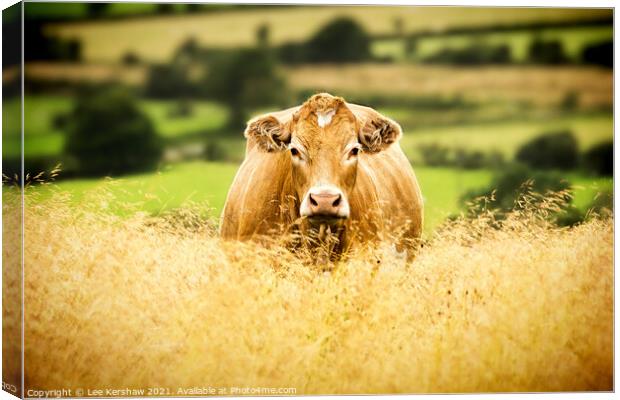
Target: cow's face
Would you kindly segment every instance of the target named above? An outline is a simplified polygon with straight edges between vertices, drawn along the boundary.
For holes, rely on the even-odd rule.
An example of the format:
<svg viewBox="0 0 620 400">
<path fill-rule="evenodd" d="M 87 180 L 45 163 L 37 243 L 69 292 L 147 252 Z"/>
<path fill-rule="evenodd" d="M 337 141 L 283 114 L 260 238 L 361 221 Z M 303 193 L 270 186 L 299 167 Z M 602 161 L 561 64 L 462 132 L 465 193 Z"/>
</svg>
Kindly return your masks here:
<svg viewBox="0 0 620 400">
<path fill-rule="evenodd" d="M 300 107 L 282 112 L 260 117 L 251 121 L 246 132 L 248 139 L 255 140 L 261 150 L 287 152 L 291 162 L 291 172 L 294 190 L 299 201 L 299 215 L 313 222 L 326 223 L 337 223 L 348 218 L 351 212 L 349 200 L 355 185 L 360 157 L 369 156 L 363 153 L 375 153 L 381 151 L 398 139 L 401 133 L 400 127 L 394 122 L 382 116 L 372 109 L 348 104 L 341 99 L 327 94 L 320 94 L 312 97 Z"/>
</svg>

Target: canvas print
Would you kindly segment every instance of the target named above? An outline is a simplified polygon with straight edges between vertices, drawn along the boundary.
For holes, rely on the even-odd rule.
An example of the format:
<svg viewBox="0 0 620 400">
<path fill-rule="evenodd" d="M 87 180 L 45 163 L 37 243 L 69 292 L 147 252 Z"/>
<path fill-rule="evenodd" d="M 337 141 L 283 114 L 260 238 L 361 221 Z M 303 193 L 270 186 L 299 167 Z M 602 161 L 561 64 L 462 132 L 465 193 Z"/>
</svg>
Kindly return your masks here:
<svg viewBox="0 0 620 400">
<path fill-rule="evenodd" d="M 613 391 L 613 184 L 613 12 L 612 8 L 357 6 L 178 3 L 22 2 L 3 10 L 2 189 L 3 275 L 2 342 L 3 390 L 18 397 L 291 396 L 305 395 Z"/>
</svg>

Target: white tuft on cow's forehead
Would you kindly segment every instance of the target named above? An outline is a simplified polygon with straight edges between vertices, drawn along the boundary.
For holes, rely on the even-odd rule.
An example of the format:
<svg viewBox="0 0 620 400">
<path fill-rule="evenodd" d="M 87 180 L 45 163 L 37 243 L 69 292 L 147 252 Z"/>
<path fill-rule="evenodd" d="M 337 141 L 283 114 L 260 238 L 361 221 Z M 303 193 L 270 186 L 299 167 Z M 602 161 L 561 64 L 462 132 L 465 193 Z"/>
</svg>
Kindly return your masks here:
<svg viewBox="0 0 620 400">
<path fill-rule="evenodd" d="M 331 123 L 332 118 L 335 114 L 335 110 L 330 110 L 322 112 L 317 112 L 317 120 L 318 126 L 322 128 Z"/>
</svg>

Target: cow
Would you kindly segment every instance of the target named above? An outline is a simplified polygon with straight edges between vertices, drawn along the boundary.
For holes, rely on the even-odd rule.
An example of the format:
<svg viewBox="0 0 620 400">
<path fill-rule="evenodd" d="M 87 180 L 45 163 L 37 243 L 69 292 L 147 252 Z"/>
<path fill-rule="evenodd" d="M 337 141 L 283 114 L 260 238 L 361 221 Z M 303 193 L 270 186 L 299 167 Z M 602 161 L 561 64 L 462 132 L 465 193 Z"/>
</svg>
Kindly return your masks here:
<svg viewBox="0 0 620 400">
<path fill-rule="evenodd" d="M 334 238 L 329 248 L 330 256 L 339 257 L 356 244 L 391 237 L 396 251 L 408 250 L 408 257 L 421 236 L 423 221 L 423 202 L 420 188 L 411 165 L 398 144 L 403 132 L 398 124 L 369 107 L 347 103 L 344 99 L 323 92 L 312 96 L 300 106 L 259 116 L 249 121 L 244 134 L 247 140 L 245 158 L 239 169 L 229 190 L 221 218 L 220 233 L 224 239 L 246 240 L 295 232 L 300 236 L 313 237 L 315 246 L 327 237 Z"/>
</svg>

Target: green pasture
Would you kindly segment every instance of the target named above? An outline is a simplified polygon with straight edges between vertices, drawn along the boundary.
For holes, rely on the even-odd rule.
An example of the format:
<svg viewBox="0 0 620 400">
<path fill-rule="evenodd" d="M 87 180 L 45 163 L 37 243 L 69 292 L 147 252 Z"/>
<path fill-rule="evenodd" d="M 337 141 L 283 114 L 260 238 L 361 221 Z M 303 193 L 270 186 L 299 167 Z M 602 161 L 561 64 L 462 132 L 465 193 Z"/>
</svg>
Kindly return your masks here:
<svg viewBox="0 0 620 400">
<path fill-rule="evenodd" d="M 419 122 L 419 111 L 393 107 L 378 110 L 400 123 L 406 131 L 401 144 L 405 152 L 414 160 L 418 159 L 417 148 L 420 144 L 437 143 L 452 148 L 458 147 L 469 150 L 500 151 L 508 159 L 512 157 L 520 145 L 541 133 L 566 129 L 573 131 L 582 151 L 596 144 L 613 138 L 613 116 L 607 113 L 595 114 L 559 115 L 542 119 L 523 119 L 501 120 L 494 122 L 472 122 L 434 127 L 409 128 Z M 176 115 L 175 111 L 180 105 L 175 101 L 140 100 L 140 105 L 153 121 L 157 132 L 166 139 L 173 141 L 198 135 L 202 137 L 224 126 L 228 117 L 226 108 L 216 103 L 200 101 L 191 103 L 192 113 L 186 116 Z M 25 105 L 25 144 L 26 155 L 32 157 L 57 155 L 61 153 L 64 141 L 63 130 L 54 126 L 54 116 L 71 111 L 72 100 L 66 96 L 26 96 Z M 3 133 L 4 155 L 18 155 L 20 150 L 19 127 L 19 101 L 14 100 L 4 103 Z M 237 138 L 223 139 L 213 135 L 213 140 L 221 142 L 234 159 L 243 154 L 241 131 Z M 426 118 L 433 113 L 440 118 L 451 111 L 425 110 Z"/>
<path fill-rule="evenodd" d="M 223 207 L 228 189 L 238 168 L 238 164 L 195 161 L 166 166 L 160 172 L 128 176 L 120 179 L 87 179 L 65 180 L 46 187 L 37 187 L 39 199 L 49 197 L 52 192 L 63 191 L 71 192 L 73 200 L 76 204 L 87 196 L 91 205 L 100 200 L 101 207 L 113 207 L 115 203 L 105 194 L 110 194 L 121 203 L 133 204 L 133 208 L 115 208 L 114 212 L 123 213 L 130 209 L 144 211 L 155 215 L 193 203 L 209 206 L 212 210 L 212 216 L 218 217 Z M 415 167 L 415 171 L 421 186 L 425 203 L 425 231 L 428 236 L 446 218 L 462 209 L 459 202 L 460 196 L 469 189 L 487 186 L 492 178 L 492 171 L 484 170 L 469 171 L 447 168 Z M 611 178 L 594 179 L 570 172 L 566 177 L 575 187 L 575 204 L 581 208 L 587 208 L 598 191 L 611 190 L 613 183 Z"/>
<path fill-rule="evenodd" d="M 431 30 L 440 32 L 452 28 L 475 28 L 493 25 L 515 25 L 531 23 L 553 23 L 565 21 L 589 21 L 612 17 L 612 11 L 603 9 L 535 8 L 447 7 L 348 6 L 277 7 L 240 8 L 233 11 L 162 16 L 155 18 L 130 18 L 113 21 L 88 21 L 80 24 L 66 23 L 54 23 L 49 26 L 49 32 L 60 37 L 76 39 L 82 42 L 84 62 L 117 62 L 129 51 L 133 52 L 144 60 L 162 62 L 167 61 L 178 46 L 189 38 L 194 38 L 203 45 L 213 47 L 231 47 L 252 45 L 256 43 L 256 29 L 265 23 L 270 26 L 270 40 L 273 45 L 279 45 L 287 42 L 307 40 L 326 24 L 337 17 L 348 16 L 359 22 L 370 35 L 396 34 L 396 21 L 401 21 L 402 33 L 407 34 Z M 116 12 L 125 12 L 125 8 Z"/>
<path fill-rule="evenodd" d="M 73 106 L 73 101 L 70 97 L 47 95 L 34 95 L 25 97 L 24 108 L 24 144 L 26 155 L 33 157 L 59 155 L 62 151 L 64 140 L 64 133 L 61 127 L 55 126 L 54 119 L 59 115 L 69 113 Z M 185 135 L 201 134 L 218 129 L 224 126 L 228 117 L 228 112 L 226 108 L 216 103 L 203 101 L 191 102 L 191 113 L 187 115 L 179 115 L 175 112 L 180 106 L 178 101 L 164 101 L 142 100 L 139 104 L 152 120 L 158 133 L 163 137 L 170 140 L 175 140 Z M 16 99 L 5 102 L 3 106 L 3 138 L 4 154 L 10 156 L 18 156 L 20 151 L 20 101 Z"/>
<path fill-rule="evenodd" d="M 401 143 L 404 151 L 414 160 L 419 156 L 418 149 L 419 145 L 435 143 L 453 149 L 479 150 L 484 152 L 499 151 L 508 159 L 512 159 L 517 150 L 521 145 L 543 133 L 555 132 L 563 130 L 569 130 L 574 133 L 581 151 L 587 150 L 594 145 L 606 141 L 613 141 L 613 118 L 611 114 L 600 114 L 596 115 L 587 115 L 567 116 L 540 120 L 510 121 L 505 121 L 489 123 L 476 123 L 437 128 L 433 129 L 428 128 L 410 131 L 403 136 Z"/>
<path fill-rule="evenodd" d="M 577 62 L 581 61 L 581 53 L 585 46 L 590 44 L 613 39 L 613 26 L 584 26 L 582 27 L 560 28 L 546 28 L 533 31 L 517 31 L 454 34 L 426 37 L 421 38 L 417 40 L 415 51 L 411 58 L 417 60 L 426 58 L 446 48 L 457 49 L 464 48 L 477 43 L 483 43 L 487 45 L 508 45 L 510 49 L 513 60 L 517 62 L 526 62 L 530 43 L 537 36 L 545 40 L 559 40 L 562 44 L 566 54 L 570 59 Z M 395 60 L 404 60 L 408 57 L 405 51 L 405 42 L 401 39 L 375 40 L 372 45 L 372 51 L 376 56 L 389 57 Z"/>
</svg>

